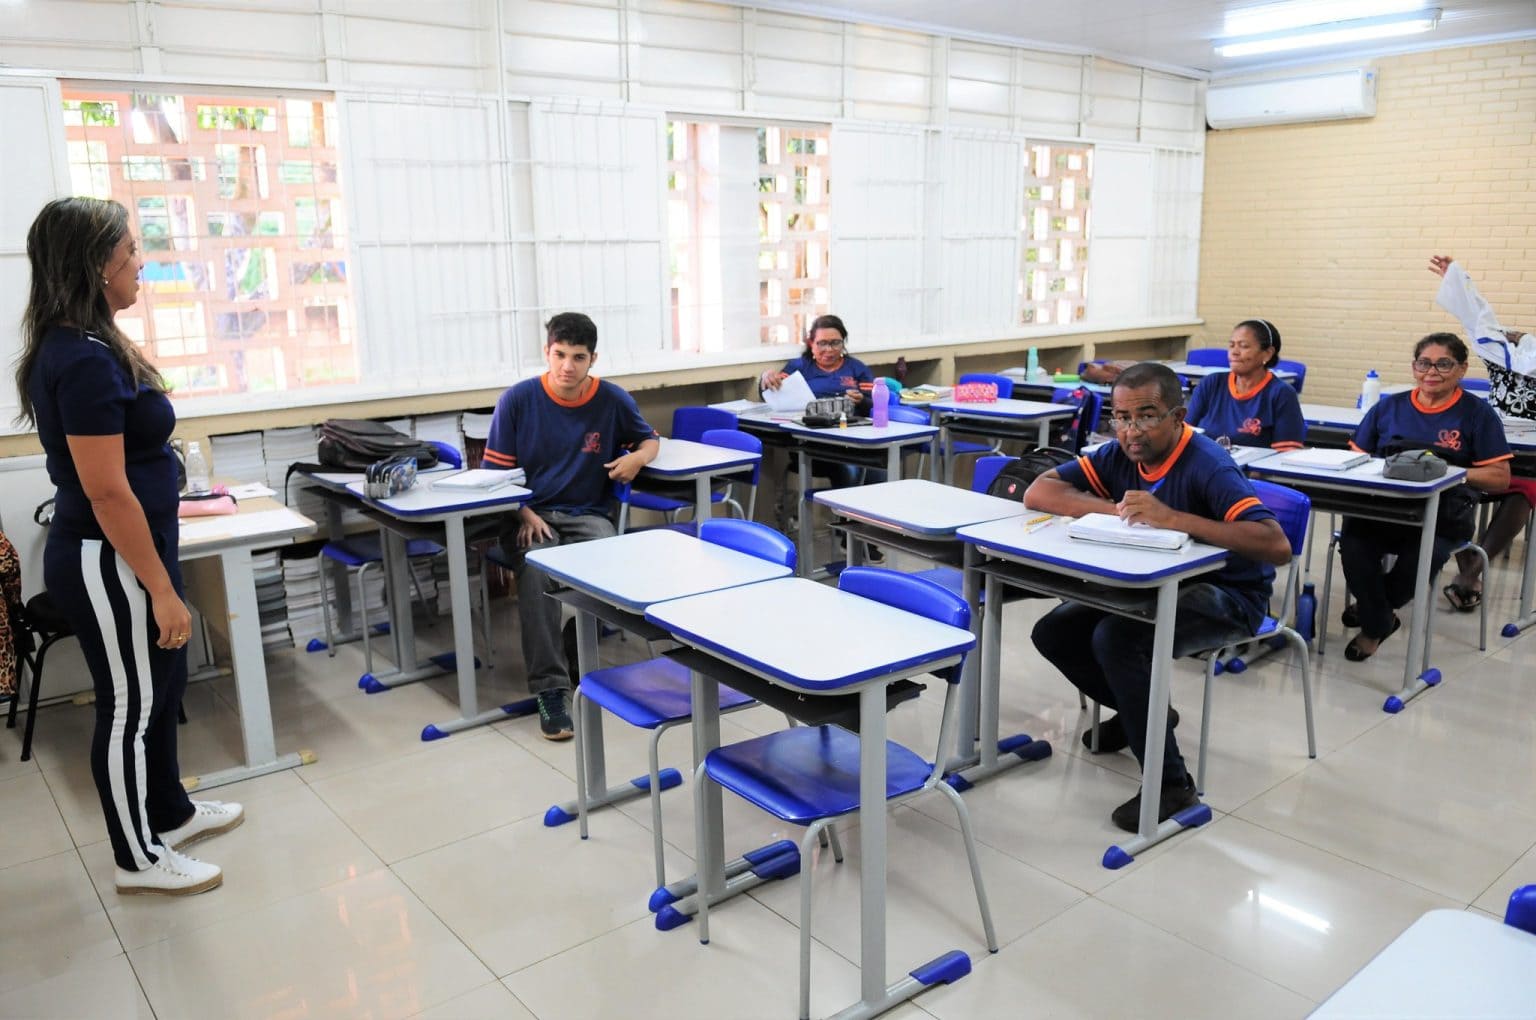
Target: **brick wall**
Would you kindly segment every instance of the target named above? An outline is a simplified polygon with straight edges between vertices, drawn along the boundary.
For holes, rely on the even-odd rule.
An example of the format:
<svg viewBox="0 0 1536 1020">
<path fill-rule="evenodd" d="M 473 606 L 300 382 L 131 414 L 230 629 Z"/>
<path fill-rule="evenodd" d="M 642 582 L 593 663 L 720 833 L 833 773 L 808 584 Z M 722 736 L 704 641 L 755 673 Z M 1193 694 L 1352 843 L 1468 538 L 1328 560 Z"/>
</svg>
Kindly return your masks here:
<svg viewBox="0 0 1536 1020">
<path fill-rule="evenodd" d="M 1224 345 L 1234 323 L 1254 316 L 1269 318 L 1281 329 L 1285 356 L 1308 364 L 1304 395 L 1315 402 L 1353 403 L 1366 370 L 1374 366 L 1388 383 L 1410 381 L 1411 344 L 1431 330 L 1462 332 L 1458 323 L 1433 304 L 1438 280 L 1425 268 L 1430 254 L 1450 254 L 1465 266 L 1504 323 L 1536 332 L 1536 40 L 1379 58 L 1377 114 L 1373 119 L 1208 132 L 1198 307 L 1207 324 L 1190 345 Z M 1474 355 L 1472 374 L 1483 374 Z"/>
</svg>

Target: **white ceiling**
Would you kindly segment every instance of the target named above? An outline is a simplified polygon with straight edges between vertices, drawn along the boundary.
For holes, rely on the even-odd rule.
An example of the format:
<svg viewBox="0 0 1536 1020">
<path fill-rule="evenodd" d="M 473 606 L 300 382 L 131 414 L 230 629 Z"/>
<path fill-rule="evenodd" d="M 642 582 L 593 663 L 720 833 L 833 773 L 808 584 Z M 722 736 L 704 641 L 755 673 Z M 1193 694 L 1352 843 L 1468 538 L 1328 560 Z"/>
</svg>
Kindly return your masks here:
<svg viewBox="0 0 1536 1020">
<path fill-rule="evenodd" d="M 837 0 L 825 3 L 796 0 L 734 0 L 744 6 L 807 13 L 842 20 L 914 29 L 946 35 L 984 39 L 1029 47 L 1088 53 L 1150 67 L 1218 77 L 1278 66 L 1322 62 L 1536 35 L 1536 0 L 1425 0 L 1425 7 L 1439 7 L 1444 12 L 1436 29 L 1405 39 L 1232 59 L 1215 56 L 1211 42 L 1228 34 L 1223 21 L 1230 14 L 1272 5 L 1254 0 L 946 0 Z"/>
</svg>

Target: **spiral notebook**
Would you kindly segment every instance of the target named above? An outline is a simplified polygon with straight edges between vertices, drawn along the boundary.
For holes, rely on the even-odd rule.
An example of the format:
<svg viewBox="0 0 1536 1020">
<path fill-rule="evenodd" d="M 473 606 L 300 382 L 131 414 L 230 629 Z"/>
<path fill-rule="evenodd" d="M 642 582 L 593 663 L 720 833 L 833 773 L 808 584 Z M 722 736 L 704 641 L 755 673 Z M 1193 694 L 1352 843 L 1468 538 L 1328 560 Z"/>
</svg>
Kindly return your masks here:
<svg viewBox="0 0 1536 1020">
<path fill-rule="evenodd" d="M 1280 463 L 1290 466 L 1333 471 L 1343 471 L 1365 463 L 1370 459 L 1368 454 L 1354 450 L 1342 449 L 1305 449 L 1285 454 Z"/>
<path fill-rule="evenodd" d="M 525 476 L 522 470 L 470 469 L 435 479 L 431 483 L 432 488 L 437 489 L 482 492 L 491 491 L 523 481 Z"/>
<path fill-rule="evenodd" d="M 1073 520 L 1066 526 L 1069 536 L 1076 539 L 1106 544 L 1173 551 L 1177 551 L 1190 543 L 1190 536 L 1185 532 L 1148 526 L 1141 524 L 1129 524 L 1114 514 L 1094 513 Z"/>
</svg>

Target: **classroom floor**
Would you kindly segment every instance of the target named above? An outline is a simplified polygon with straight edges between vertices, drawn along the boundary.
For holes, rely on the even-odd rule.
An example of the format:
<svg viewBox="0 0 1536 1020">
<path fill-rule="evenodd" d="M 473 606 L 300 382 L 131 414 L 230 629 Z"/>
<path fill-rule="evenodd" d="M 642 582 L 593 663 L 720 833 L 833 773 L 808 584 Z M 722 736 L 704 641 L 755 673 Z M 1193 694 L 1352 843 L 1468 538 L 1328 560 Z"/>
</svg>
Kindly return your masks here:
<svg viewBox="0 0 1536 1020">
<path fill-rule="evenodd" d="M 535 719 L 514 720 L 426 745 L 416 739 L 422 725 L 455 715 L 446 681 L 369 696 L 355 689 L 362 653 L 348 645 L 334 658 L 285 652 L 269 666 L 280 750 L 314 749 L 316 764 L 211 792 L 246 804 L 246 824 L 193 850 L 225 868 L 223 888 L 190 898 L 119 897 L 86 759 L 92 709 L 66 704 L 40 712 L 34 761 L 19 763 L 19 730 L 0 732 L 0 1017 L 234 1017 L 783 1018 L 796 1016 L 796 883 L 775 882 L 714 912 L 711 946 L 698 945 L 695 925 L 660 934 L 645 906 L 653 879 L 646 801 L 595 814 L 589 841 L 541 823 L 546 806 L 572 795 L 572 746 L 540 740 Z M 1045 602 L 1016 602 L 1005 611 L 1003 729 L 1050 739 L 1056 753 L 967 792 L 1002 950 L 986 955 L 952 809 L 936 794 L 896 811 L 891 827 L 888 958 L 894 974 L 956 947 L 973 956 L 975 972 L 889 1015 L 905 1020 L 1017 1017 L 1302 1017 L 1427 909 L 1452 906 L 1500 916 L 1510 890 L 1536 880 L 1536 720 L 1529 688 L 1536 638 L 1499 638 L 1517 600 L 1518 564 L 1494 569 L 1489 652 L 1477 651 L 1476 615 L 1453 615 L 1437 594 L 1432 615 L 1444 684 L 1390 717 L 1379 708 L 1401 675 L 1402 634 L 1367 664 L 1346 663 L 1336 614 L 1316 679 L 1318 760 L 1306 759 L 1299 672 L 1276 659 L 1218 683 L 1207 796 L 1216 820 L 1157 847 L 1120 872 L 1102 869 L 1099 856 L 1119 835 L 1108 814 L 1138 788 L 1130 755 L 1089 756 L 1077 741 L 1087 722 L 1070 687 L 1034 654 L 1027 635 Z M 856 998 L 858 832 L 845 826 L 846 863 L 818 857 L 812 1011 L 823 1016 Z M 188 775 L 236 763 L 240 744 L 229 679 L 193 686 L 180 756 Z M 892 737 L 928 751 L 937 734 L 942 693 L 938 686 L 892 715 Z M 1197 667 L 1182 662 L 1174 689 L 1181 745 L 1193 766 L 1202 703 Z M 665 795 L 670 875 L 683 874 L 692 854 L 691 800 L 682 789 Z M 797 837 L 726 795 L 728 848 Z M 644 735 L 609 721 L 610 777 L 644 773 Z M 759 707 L 723 722 L 725 740 L 779 726 L 779 718 Z M 663 738 L 665 764 L 687 768 L 689 735 L 681 729 Z M 489 686 L 510 699 L 520 668 L 501 666 Z M 608 661 L 640 656 L 643 645 L 605 639 Z"/>
</svg>

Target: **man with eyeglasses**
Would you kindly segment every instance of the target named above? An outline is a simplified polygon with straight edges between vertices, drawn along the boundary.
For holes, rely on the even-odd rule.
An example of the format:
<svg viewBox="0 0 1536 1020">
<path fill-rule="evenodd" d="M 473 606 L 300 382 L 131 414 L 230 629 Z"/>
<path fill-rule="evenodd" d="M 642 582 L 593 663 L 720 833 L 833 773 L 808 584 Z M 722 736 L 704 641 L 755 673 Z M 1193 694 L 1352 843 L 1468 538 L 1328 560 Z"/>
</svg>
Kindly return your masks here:
<svg viewBox="0 0 1536 1020">
<path fill-rule="evenodd" d="M 1234 553 L 1220 570 L 1185 583 L 1179 591 L 1173 650 L 1176 657 L 1253 636 L 1267 609 L 1275 567 L 1290 562 L 1290 545 L 1274 514 L 1259 501 L 1250 483 L 1226 451 L 1185 423 L 1180 380 L 1167 366 L 1143 362 L 1126 369 L 1115 381 L 1108 418 L 1118 439 L 1036 478 L 1024 495 L 1027 507 L 1069 517 L 1109 512 L 1130 523 L 1177 530 Z M 1090 699 L 1116 709 L 1119 715 L 1101 722 L 1098 754 L 1130 749 L 1140 763 L 1144 761 L 1154 630 L 1151 624 L 1078 603 L 1064 602 L 1037 622 L 1031 637 L 1038 650 Z M 1169 708 L 1158 819 L 1162 821 L 1199 802 L 1174 736 L 1178 714 Z M 1112 822 L 1127 832 L 1138 831 L 1140 793 L 1113 811 Z"/>
</svg>

